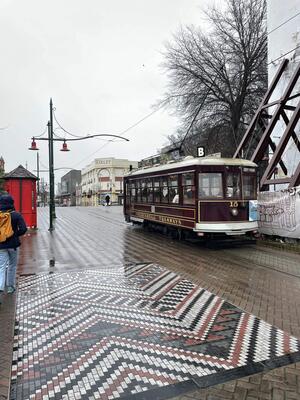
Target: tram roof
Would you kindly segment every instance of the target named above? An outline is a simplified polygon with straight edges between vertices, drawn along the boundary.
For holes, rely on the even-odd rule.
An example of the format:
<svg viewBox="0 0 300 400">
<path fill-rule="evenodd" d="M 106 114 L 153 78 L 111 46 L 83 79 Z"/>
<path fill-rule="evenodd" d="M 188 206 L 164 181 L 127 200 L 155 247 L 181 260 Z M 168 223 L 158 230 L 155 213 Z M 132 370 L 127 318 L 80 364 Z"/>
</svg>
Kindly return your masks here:
<svg viewBox="0 0 300 400">
<path fill-rule="evenodd" d="M 148 167 L 144 167 L 137 170 L 131 172 L 126 175 L 131 176 L 152 173 L 185 167 L 193 166 L 208 165 L 240 166 L 247 167 L 257 167 L 257 164 L 249 160 L 244 159 L 230 158 L 209 157 L 197 158 L 187 156 L 184 160 L 177 162 L 169 162 L 169 163 L 156 166 Z"/>
</svg>

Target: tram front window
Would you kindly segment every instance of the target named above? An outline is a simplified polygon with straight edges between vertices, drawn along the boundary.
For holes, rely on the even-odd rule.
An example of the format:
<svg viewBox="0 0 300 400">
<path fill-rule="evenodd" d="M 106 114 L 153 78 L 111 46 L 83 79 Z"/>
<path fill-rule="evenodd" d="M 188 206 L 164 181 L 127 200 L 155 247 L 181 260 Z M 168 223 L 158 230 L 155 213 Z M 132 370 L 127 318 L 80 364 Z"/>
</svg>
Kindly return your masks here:
<svg viewBox="0 0 300 400">
<path fill-rule="evenodd" d="M 223 173 L 199 173 L 199 198 L 223 198 L 222 174 Z"/>
<path fill-rule="evenodd" d="M 240 184 L 241 176 L 240 172 L 229 172 L 227 173 L 226 188 L 226 197 L 229 197 L 236 198 L 240 197 Z"/>
<path fill-rule="evenodd" d="M 256 176 L 254 175 L 243 175 L 243 193 L 245 198 L 254 199 L 256 199 Z"/>
</svg>

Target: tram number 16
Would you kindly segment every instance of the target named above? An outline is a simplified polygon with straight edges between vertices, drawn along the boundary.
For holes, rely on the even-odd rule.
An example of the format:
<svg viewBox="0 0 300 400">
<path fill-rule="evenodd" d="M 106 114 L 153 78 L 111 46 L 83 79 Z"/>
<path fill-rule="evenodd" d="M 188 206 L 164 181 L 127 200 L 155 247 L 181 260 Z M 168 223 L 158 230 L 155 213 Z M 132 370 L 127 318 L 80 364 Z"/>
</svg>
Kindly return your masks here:
<svg viewBox="0 0 300 400">
<path fill-rule="evenodd" d="M 230 201 L 230 206 L 231 208 L 235 208 L 238 207 L 238 201 Z"/>
</svg>

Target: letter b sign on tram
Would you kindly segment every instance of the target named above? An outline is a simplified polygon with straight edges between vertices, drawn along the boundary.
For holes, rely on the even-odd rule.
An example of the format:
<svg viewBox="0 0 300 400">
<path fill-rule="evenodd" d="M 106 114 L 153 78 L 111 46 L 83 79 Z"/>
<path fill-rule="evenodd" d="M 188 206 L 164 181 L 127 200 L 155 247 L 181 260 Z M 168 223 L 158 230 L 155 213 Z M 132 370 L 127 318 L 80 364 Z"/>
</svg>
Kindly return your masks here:
<svg viewBox="0 0 300 400">
<path fill-rule="evenodd" d="M 198 147 L 197 148 L 197 156 L 200 157 L 205 157 L 205 148 L 204 146 L 200 146 Z"/>
</svg>

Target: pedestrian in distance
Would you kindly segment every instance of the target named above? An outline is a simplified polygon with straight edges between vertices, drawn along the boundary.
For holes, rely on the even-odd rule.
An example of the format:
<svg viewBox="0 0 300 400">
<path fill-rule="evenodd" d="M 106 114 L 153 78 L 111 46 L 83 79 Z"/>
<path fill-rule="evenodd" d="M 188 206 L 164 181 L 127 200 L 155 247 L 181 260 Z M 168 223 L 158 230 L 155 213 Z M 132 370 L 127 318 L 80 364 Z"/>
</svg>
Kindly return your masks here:
<svg viewBox="0 0 300 400">
<path fill-rule="evenodd" d="M 110 204 L 110 196 L 107 194 L 105 198 L 106 206 L 109 206 Z"/>
<path fill-rule="evenodd" d="M 0 303 L 1 305 L 3 293 L 6 286 L 8 294 L 12 294 L 15 290 L 16 286 L 16 272 L 18 257 L 18 249 L 21 244 L 19 237 L 25 234 L 27 228 L 24 220 L 21 214 L 14 209 L 14 200 L 12 196 L 8 194 L 0 195 Z"/>
</svg>

